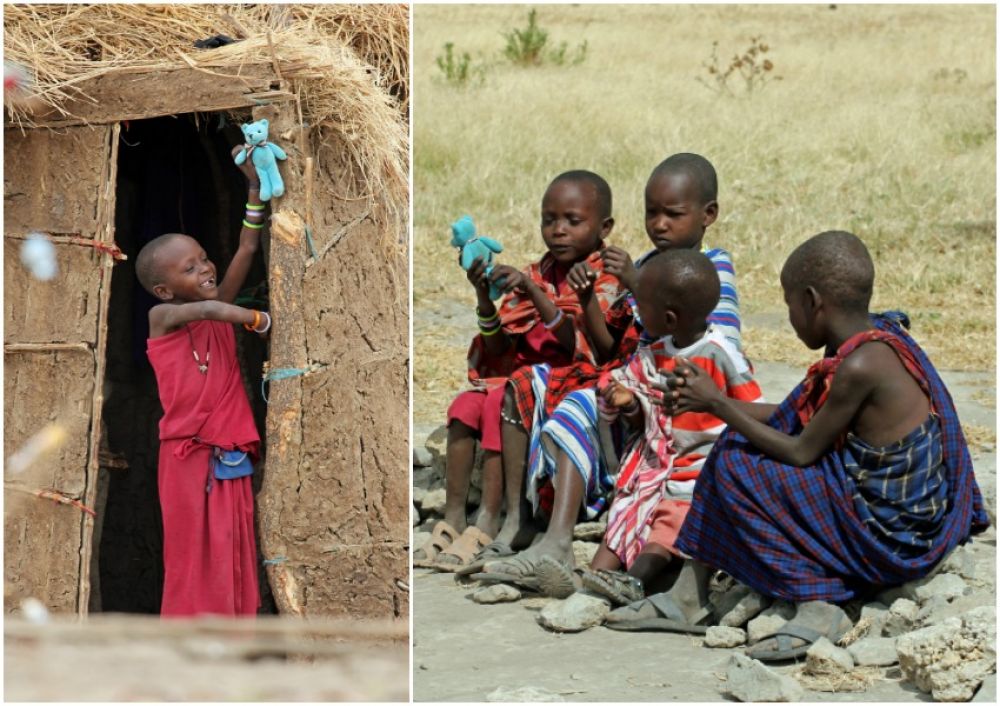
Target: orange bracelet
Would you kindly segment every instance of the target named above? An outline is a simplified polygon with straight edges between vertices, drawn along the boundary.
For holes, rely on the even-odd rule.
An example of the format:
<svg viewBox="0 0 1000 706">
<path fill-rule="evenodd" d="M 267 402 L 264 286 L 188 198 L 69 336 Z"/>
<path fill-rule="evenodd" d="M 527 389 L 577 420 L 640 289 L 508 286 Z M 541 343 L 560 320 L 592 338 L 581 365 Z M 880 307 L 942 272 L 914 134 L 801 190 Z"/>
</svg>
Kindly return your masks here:
<svg viewBox="0 0 1000 706">
<path fill-rule="evenodd" d="M 252 324 L 243 324 L 243 327 L 248 331 L 255 332 L 260 323 L 260 312 L 256 310 L 253 310 L 254 318 Z"/>
</svg>

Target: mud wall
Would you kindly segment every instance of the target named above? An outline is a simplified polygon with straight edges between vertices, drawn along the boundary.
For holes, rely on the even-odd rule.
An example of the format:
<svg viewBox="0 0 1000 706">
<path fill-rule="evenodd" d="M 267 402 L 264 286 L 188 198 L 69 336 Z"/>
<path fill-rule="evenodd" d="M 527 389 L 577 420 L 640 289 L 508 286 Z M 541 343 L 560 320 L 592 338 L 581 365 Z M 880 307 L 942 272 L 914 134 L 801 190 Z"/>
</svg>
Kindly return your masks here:
<svg viewBox="0 0 1000 706">
<path fill-rule="evenodd" d="M 383 241 L 397 242 L 399 234 L 379 232 L 363 200 L 337 198 L 351 191 L 341 179 L 335 143 L 317 151 L 311 174 L 312 203 L 308 203 L 304 146 L 315 147 L 297 128 L 293 109 L 270 115 L 291 159 L 283 168 L 288 194 L 276 203 L 271 236 L 271 299 L 275 330 L 271 346 L 271 368 L 323 366 L 311 374 L 271 383 L 268 416 L 269 457 L 258 505 L 261 538 L 276 603 L 282 613 L 363 617 L 404 617 L 408 614 L 408 460 L 408 280 L 405 254 L 388 254 Z M 319 259 L 312 260 L 303 235 L 304 221 L 310 222 Z"/>
</svg>

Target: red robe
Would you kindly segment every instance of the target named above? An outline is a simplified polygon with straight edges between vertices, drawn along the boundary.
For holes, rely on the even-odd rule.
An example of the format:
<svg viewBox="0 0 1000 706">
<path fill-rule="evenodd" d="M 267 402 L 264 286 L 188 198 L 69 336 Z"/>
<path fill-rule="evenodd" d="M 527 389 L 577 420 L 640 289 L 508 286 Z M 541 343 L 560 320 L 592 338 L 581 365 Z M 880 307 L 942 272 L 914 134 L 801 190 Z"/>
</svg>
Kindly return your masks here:
<svg viewBox="0 0 1000 706">
<path fill-rule="evenodd" d="M 164 414 L 159 424 L 160 434 L 158 484 L 164 532 L 164 583 L 161 616 L 184 616 L 208 613 L 227 615 L 256 614 L 259 602 L 251 477 L 220 481 L 210 477 L 211 445 L 229 449 L 239 448 L 257 458 L 260 440 L 242 381 L 232 324 L 205 320 L 191 323 L 185 328 L 148 341 L 147 353 L 155 373 Z M 201 374 L 192 351 L 192 341 L 202 364 L 208 361 L 207 374 Z"/>
</svg>

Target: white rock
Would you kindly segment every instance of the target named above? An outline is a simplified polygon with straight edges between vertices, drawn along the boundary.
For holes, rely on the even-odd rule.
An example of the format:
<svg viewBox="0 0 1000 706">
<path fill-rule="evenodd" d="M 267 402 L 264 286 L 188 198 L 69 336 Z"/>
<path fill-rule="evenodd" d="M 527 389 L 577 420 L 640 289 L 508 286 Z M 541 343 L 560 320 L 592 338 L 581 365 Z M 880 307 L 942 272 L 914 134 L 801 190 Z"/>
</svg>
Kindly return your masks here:
<svg viewBox="0 0 1000 706">
<path fill-rule="evenodd" d="M 414 527 L 418 526 L 420 523 L 420 515 L 419 510 L 414 504 L 411 508 L 411 526 Z"/>
<path fill-rule="evenodd" d="M 969 701 L 986 676 L 996 671 L 996 611 L 994 606 L 983 606 L 941 623 L 909 633 L 898 638 L 897 649 L 903 674 L 921 690 L 930 693 L 937 701 Z"/>
<path fill-rule="evenodd" d="M 972 701 L 973 702 L 981 702 L 997 704 L 997 675 L 994 673 L 987 676 Z"/>
<path fill-rule="evenodd" d="M 733 654 L 727 668 L 727 679 L 722 692 L 742 702 L 791 702 L 800 700 L 804 694 L 803 688 L 792 678 L 773 671 L 760 662 L 741 654 Z"/>
<path fill-rule="evenodd" d="M 438 489 L 427 491 L 423 497 L 421 503 L 421 510 L 424 515 L 433 514 L 443 516 L 446 502 L 446 492 L 444 488 L 438 488 Z"/>
<path fill-rule="evenodd" d="M 763 611 L 771 600 L 752 590 L 748 594 L 743 597 L 732 610 L 725 614 L 720 620 L 720 625 L 730 627 L 740 627 L 744 625 Z"/>
<path fill-rule="evenodd" d="M 878 632 L 873 631 L 871 634 L 876 636 L 880 633 L 888 637 L 896 637 L 914 629 L 920 609 L 916 603 L 906 598 L 900 598 L 892 603 L 884 620 L 883 629 Z"/>
<path fill-rule="evenodd" d="M 867 631 L 868 635 L 881 635 L 889 613 L 889 607 L 880 602 L 870 602 L 863 606 L 860 613 L 859 620 L 870 619 L 871 623 Z"/>
<path fill-rule="evenodd" d="M 516 703 L 551 702 L 565 702 L 564 698 L 560 695 L 540 687 L 525 686 L 516 688 L 504 687 L 499 687 L 485 697 L 486 702 Z"/>
<path fill-rule="evenodd" d="M 720 648 L 730 648 L 742 645 L 746 643 L 747 636 L 745 631 L 739 627 L 709 626 L 705 635 L 704 644 L 707 647 Z"/>
<path fill-rule="evenodd" d="M 896 645 L 897 639 L 893 637 L 866 637 L 848 646 L 847 649 L 856 664 L 860 666 L 888 666 L 897 663 Z"/>
<path fill-rule="evenodd" d="M 423 446 L 414 446 L 413 451 L 412 463 L 414 467 L 423 468 L 432 466 L 434 462 L 434 454 L 427 448 Z"/>
<path fill-rule="evenodd" d="M 517 601 L 522 597 L 521 591 L 514 587 L 507 584 L 499 583 L 478 588 L 471 596 L 473 601 L 482 604 L 492 604 Z"/>
<path fill-rule="evenodd" d="M 952 573 L 960 576 L 965 579 L 974 579 L 976 575 L 976 558 L 971 546 L 967 544 L 958 547 L 953 551 L 942 566 L 942 572 Z"/>
<path fill-rule="evenodd" d="M 851 671 L 854 666 L 854 660 L 847 650 L 836 646 L 825 637 L 820 637 L 814 644 L 810 646 L 806 654 L 806 663 L 805 670 L 809 673 L 815 675 L 839 675 Z"/>
<path fill-rule="evenodd" d="M 597 552 L 600 546 L 599 544 L 587 541 L 573 541 L 573 549 L 575 564 L 576 566 L 585 567 L 589 565 L 594 556 Z"/>
<path fill-rule="evenodd" d="M 430 532 L 415 532 L 412 534 L 411 547 L 412 553 L 423 547 L 425 544 L 432 536 Z"/>
<path fill-rule="evenodd" d="M 573 538 L 577 540 L 593 542 L 601 542 L 605 534 L 607 525 L 602 521 L 596 522 L 585 522 L 576 524 L 573 533 Z"/>
<path fill-rule="evenodd" d="M 582 593 L 574 593 L 568 599 L 550 602 L 543 608 L 538 617 L 538 621 L 543 627 L 558 632 L 578 632 L 601 624 L 610 610 L 610 605 L 608 601 L 602 598 Z"/>
<path fill-rule="evenodd" d="M 917 602 L 922 603 L 936 596 L 942 596 L 949 600 L 964 595 L 970 588 L 960 576 L 948 573 L 943 573 L 935 576 L 926 583 L 917 587 L 914 592 Z"/>
<path fill-rule="evenodd" d="M 763 614 L 749 621 L 747 625 L 748 643 L 753 644 L 771 635 L 784 625 L 789 620 L 778 614 Z"/>
</svg>

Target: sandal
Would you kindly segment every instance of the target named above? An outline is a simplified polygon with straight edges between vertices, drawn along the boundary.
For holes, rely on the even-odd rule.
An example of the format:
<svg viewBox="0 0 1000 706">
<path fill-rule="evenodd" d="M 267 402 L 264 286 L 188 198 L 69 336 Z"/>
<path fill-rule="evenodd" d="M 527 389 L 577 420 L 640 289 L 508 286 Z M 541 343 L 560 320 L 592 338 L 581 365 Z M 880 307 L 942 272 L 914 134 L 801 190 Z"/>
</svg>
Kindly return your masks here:
<svg viewBox="0 0 1000 706">
<path fill-rule="evenodd" d="M 434 564 L 439 553 L 450 546 L 459 536 L 458 532 L 446 521 L 442 520 L 435 524 L 430 537 L 424 545 L 415 552 L 412 562 L 415 568 L 434 568 Z M 424 552 L 422 557 L 416 556 L 420 552 Z"/>
<path fill-rule="evenodd" d="M 565 563 L 550 556 L 542 556 L 538 563 L 536 570 L 540 590 L 545 596 L 560 599 L 568 598 L 580 588 L 582 570 L 572 568 Z"/>
<path fill-rule="evenodd" d="M 605 627 L 616 630 L 627 631 L 658 631 L 694 634 L 706 634 L 707 626 L 700 624 L 712 616 L 711 608 L 703 608 L 690 618 L 686 616 L 672 596 L 667 593 L 658 593 L 612 611 L 606 620 Z"/>
<path fill-rule="evenodd" d="M 507 583 L 534 591 L 540 591 L 540 584 L 536 572 L 537 565 L 535 561 L 523 558 L 520 554 L 515 556 L 491 562 L 484 566 L 484 572 L 473 574 L 471 578 L 478 581 Z"/>
<path fill-rule="evenodd" d="M 455 570 L 456 575 L 461 576 L 469 575 L 482 571 L 486 563 L 507 557 L 514 556 L 517 552 L 511 548 L 509 544 L 503 542 L 493 541 L 478 551 L 472 561 L 466 565 Z"/>
<path fill-rule="evenodd" d="M 790 660 L 804 657 L 809 648 L 821 637 L 825 637 L 834 644 L 853 627 L 853 623 L 844 611 L 836 606 L 829 606 L 835 610 L 830 612 L 829 628 L 824 632 L 796 623 L 794 618 L 770 635 L 762 639 L 752 647 L 747 649 L 747 655 L 762 662 Z M 805 644 L 793 645 L 792 639 L 801 640 Z"/>
<path fill-rule="evenodd" d="M 437 569 L 444 572 L 453 572 L 471 563 L 478 552 L 490 543 L 491 538 L 477 527 L 469 525 L 457 540 L 453 541 L 450 546 L 437 554 L 437 561 L 432 565 Z"/>
<path fill-rule="evenodd" d="M 624 572 L 598 569 L 584 571 L 581 580 L 584 587 L 597 594 L 605 597 L 612 601 L 613 605 L 624 606 L 642 600 L 645 596 L 643 584 L 641 580 Z"/>
</svg>

